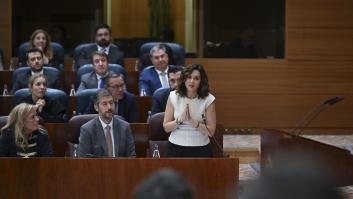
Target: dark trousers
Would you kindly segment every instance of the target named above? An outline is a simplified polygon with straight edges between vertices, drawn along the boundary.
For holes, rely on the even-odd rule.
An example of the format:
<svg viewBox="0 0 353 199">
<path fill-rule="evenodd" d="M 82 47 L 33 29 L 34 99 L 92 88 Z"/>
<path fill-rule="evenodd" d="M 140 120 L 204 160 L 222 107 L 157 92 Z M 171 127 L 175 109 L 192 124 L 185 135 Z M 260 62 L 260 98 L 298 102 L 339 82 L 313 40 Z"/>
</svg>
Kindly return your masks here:
<svg viewBox="0 0 353 199">
<path fill-rule="evenodd" d="M 211 144 L 208 144 L 204 146 L 182 146 L 174 144 L 168 141 L 167 150 L 167 157 L 212 157 L 213 155 L 210 145 Z"/>
</svg>

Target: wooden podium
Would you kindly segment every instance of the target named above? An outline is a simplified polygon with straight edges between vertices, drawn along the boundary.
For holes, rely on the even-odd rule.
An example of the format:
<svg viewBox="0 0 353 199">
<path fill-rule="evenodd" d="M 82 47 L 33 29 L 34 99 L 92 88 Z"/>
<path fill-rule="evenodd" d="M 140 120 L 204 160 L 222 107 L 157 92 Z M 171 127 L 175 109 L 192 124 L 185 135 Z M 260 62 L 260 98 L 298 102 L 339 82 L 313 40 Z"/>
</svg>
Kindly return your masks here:
<svg viewBox="0 0 353 199">
<path fill-rule="evenodd" d="M 194 159 L 171 159 L 167 158 L 157 159 L 138 158 L 132 159 L 92 158 L 33 158 L 29 159 L 11 158 L 0 158 L 0 199 L 15 198 L 34 198 L 38 199 L 45 198 L 81 198 L 79 199 L 100 198 L 104 199 L 113 198 L 132 198 L 136 186 L 141 183 L 144 178 L 161 168 L 171 168 L 183 175 L 192 186 L 195 198 L 206 199 L 238 198 L 236 190 L 238 183 L 238 168 L 239 164 L 238 159 L 220 159 L 216 158 Z"/>
<path fill-rule="evenodd" d="M 347 150 L 339 148 L 338 147 L 322 143 L 299 136 L 292 135 L 289 133 L 283 131 L 272 129 L 266 129 L 261 132 L 261 172 L 265 172 L 268 167 L 272 167 L 273 159 L 278 152 L 290 154 L 302 154 L 309 155 L 318 159 L 321 164 L 323 171 L 322 176 L 331 177 L 333 185 L 338 186 L 336 187 L 342 186 L 353 185 L 353 155 Z"/>
</svg>

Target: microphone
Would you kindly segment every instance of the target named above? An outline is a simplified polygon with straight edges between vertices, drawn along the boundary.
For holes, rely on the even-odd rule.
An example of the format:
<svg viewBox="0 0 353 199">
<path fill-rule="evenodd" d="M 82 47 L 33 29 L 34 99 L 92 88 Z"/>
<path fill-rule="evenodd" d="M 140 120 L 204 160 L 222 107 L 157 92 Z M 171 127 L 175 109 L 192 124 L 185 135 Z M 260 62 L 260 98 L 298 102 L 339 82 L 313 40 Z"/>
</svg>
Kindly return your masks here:
<svg viewBox="0 0 353 199">
<path fill-rule="evenodd" d="M 220 145 L 217 141 L 214 136 L 211 136 L 211 133 L 206 124 L 206 118 L 205 114 L 200 115 L 202 116 L 202 119 L 205 126 L 209 134 L 209 138 L 210 136 L 214 141 L 216 144 L 217 148 L 221 151 L 223 151 L 222 147 Z"/>
<path fill-rule="evenodd" d="M 325 100 L 317 105 L 300 121 L 297 126 L 290 134 L 297 137 L 298 136 L 299 136 L 304 129 L 323 111 L 329 106 L 331 106 L 345 99 L 344 97 L 336 96 Z"/>
</svg>

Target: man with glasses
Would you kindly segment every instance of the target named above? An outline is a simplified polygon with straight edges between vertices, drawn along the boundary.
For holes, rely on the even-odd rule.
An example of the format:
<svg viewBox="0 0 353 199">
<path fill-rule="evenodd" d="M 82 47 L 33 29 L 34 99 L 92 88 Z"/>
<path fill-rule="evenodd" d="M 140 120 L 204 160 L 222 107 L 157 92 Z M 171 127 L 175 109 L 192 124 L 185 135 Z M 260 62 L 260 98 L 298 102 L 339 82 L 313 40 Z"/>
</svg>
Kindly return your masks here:
<svg viewBox="0 0 353 199">
<path fill-rule="evenodd" d="M 104 88 L 105 80 L 105 78 L 109 75 L 108 64 L 108 57 L 105 53 L 98 51 L 97 51 L 92 54 L 91 61 L 92 64 L 94 69 L 92 72 L 82 75 L 80 84 L 77 90 L 77 92 L 79 92 L 85 89 L 94 88 Z"/>
<path fill-rule="evenodd" d="M 118 48 L 118 47 L 111 43 L 111 28 L 106 24 L 101 24 L 96 27 L 95 32 L 95 37 L 96 45 L 90 45 L 82 49 L 79 57 L 79 61 L 82 60 L 89 60 L 93 52 L 98 51 L 105 53 L 108 57 L 108 63 L 117 64 L 123 66 L 123 58 L 124 60 L 123 54 Z"/>
<path fill-rule="evenodd" d="M 135 96 L 127 91 L 126 91 L 125 87 L 125 83 L 123 77 L 123 75 L 119 73 L 110 73 L 106 79 L 105 83 L 105 87 L 112 95 L 114 99 L 115 109 L 114 114 L 121 116 L 128 122 L 130 123 L 134 123 L 139 122 L 139 115 L 138 104 L 137 104 Z M 94 99 L 92 99 L 86 111 L 85 110 L 85 114 L 90 114 L 95 113 L 93 107 Z"/>
</svg>

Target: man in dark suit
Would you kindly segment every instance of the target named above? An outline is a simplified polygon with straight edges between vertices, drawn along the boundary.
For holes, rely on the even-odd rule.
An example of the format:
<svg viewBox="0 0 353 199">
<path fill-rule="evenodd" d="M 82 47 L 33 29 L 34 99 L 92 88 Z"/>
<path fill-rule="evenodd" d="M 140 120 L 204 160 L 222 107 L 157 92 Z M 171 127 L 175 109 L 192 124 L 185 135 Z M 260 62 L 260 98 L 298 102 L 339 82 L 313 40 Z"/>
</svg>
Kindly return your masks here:
<svg viewBox="0 0 353 199">
<path fill-rule="evenodd" d="M 169 95 L 170 91 L 175 90 L 178 85 L 178 82 L 180 78 L 182 71 L 183 67 L 181 66 L 176 66 L 178 65 L 174 66 L 169 66 L 168 73 L 168 77 L 170 88 L 160 88 L 155 91 L 152 97 L 152 106 L 151 115 L 156 114 L 154 113 L 164 112 L 166 107 L 166 105 Z"/>
<path fill-rule="evenodd" d="M 79 86 L 77 90 L 77 92 L 79 92 L 85 89 L 94 88 L 104 88 L 105 80 L 105 78 L 109 75 L 108 66 L 108 57 L 105 53 L 98 51 L 97 51 L 92 54 L 91 60 L 92 66 L 93 64 L 94 71 L 88 73 L 81 76 L 81 81 Z"/>
<path fill-rule="evenodd" d="M 105 87 L 109 92 L 111 92 L 114 99 L 115 105 L 115 110 L 114 114 L 116 114 L 123 117 L 126 121 L 130 123 L 134 123 L 139 122 L 140 117 L 138 105 L 136 101 L 136 99 L 134 95 L 125 90 L 125 83 L 123 77 L 120 73 L 112 73 L 106 78 L 106 82 Z M 96 99 L 91 99 L 91 101 L 87 109 L 86 108 L 85 114 L 91 114 L 96 112 L 93 109 L 93 101 Z"/>
<path fill-rule="evenodd" d="M 135 122 L 139 122 L 140 117 L 138 106 L 135 96 L 131 93 L 125 90 L 125 83 L 122 75 L 117 73 L 112 73 L 114 74 L 109 75 L 107 79 L 106 80 L 106 89 L 111 92 L 113 96 L 116 103 L 115 112 L 116 113 L 124 118 L 127 122 L 131 123 Z"/>
<path fill-rule="evenodd" d="M 168 66 L 169 60 L 166 48 L 164 44 L 159 44 L 155 46 L 150 50 L 150 55 L 151 61 L 153 65 L 145 68 L 141 73 L 139 79 L 139 91 L 141 94 L 144 93 L 144 95 L 151 96 L 153 95 L 154 91 L 161 87 L 165 88 L 169 88 L 168 78 L 167 76 Z"/>
<path fill-rule="evenodd" d="M 59 73 L 54 73 L 56 72 L 45 68 L 43 68 L 44 62 L 43 57 L 43 53 L 40 49 L 36 48 L 32 48 L 27 51 L 26 55 L 27 59 L 27 64 L 30 68 L 29 72 L 19 74 L 15 77 L 13 85 L 11 92 L 11 94 L 13 94 L 18 90 L 22 88 L 27 88 L 29 79 L 33 74 L 44 74 L 44 75 L 47 79 L 47 87 L 50 88 L 62 89 L 62 86 L 60 82 L 60 78 Z"/>
<path fill-rule="evenodd" d="M 108 25 L 104 24 L 103 24 L 96 26 L 95 33 L 95 38 L 96 44 L 94 45 L 90 45 L 82 49 L 80 54 L 79 56 L 79 60 L 86 60 L 90 59 L 93 52 L 98 51 L 103 52 L 108 55 L 108 63 L 117 64 L 123 66 L 123 61 L 124 57 L 122 52 L 116 46 L 111 43 L 111 29 Z"/>
<path fill-rule="evenodd" d="M 114 111 L 115 107 L 114 100 L 112 94 L 108 91 L 103 89 L 98 92 L 96 101 L 94 107 L 98 113 L 97 117 L 89 121 L 80 128 L 80 132 L 79 143 L 77 151 L 79 157 L 94 156 L 123 157 L 135 157 L 136 155 L 134 141 L 129 124 L 126 122 L 114 116 Z"/>
</svg>

